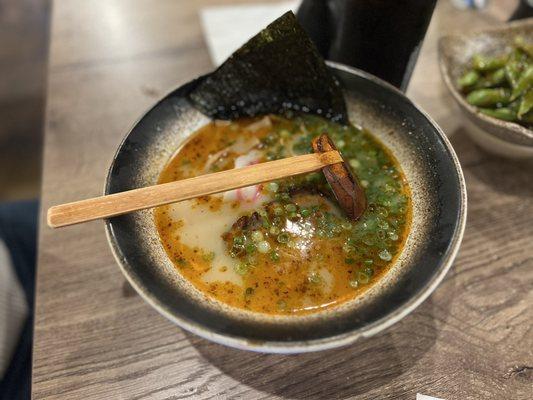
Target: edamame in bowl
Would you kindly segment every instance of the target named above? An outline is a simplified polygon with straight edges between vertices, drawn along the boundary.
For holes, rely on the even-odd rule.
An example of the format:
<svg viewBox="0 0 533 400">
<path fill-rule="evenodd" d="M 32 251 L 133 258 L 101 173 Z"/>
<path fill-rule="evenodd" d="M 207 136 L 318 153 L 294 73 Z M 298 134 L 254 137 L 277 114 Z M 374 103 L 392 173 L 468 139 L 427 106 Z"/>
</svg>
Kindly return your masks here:
<svg viewBox="0 0 533 400">
<path fill-rule="evenodd" d="M 533 133 L 531 129 L 533 118 L 533 49 L 533 20 L 526 20 L 509 23 L 501 27 L 479 32 L 446 36 L 439 40 L 439 59 L 443 79 L 469 124 L 467 131 L 477 143 L 491 151 L 504 155 L 533 157 Z"/>
<path fill-rule="evenodd" d="M 478 53 L 472 57 L 469 67 L 457 81 L 457 85 L 465 97 L 468 103 L 479 108 L 480 112 L 486 115 L 503 121 L 514 122 L 531 129 L 533 122 L 533 43 L 529 43 L 521 36 L 515 36 L 511 48 L 506 52 L 491 58 Z"/>
</svg>

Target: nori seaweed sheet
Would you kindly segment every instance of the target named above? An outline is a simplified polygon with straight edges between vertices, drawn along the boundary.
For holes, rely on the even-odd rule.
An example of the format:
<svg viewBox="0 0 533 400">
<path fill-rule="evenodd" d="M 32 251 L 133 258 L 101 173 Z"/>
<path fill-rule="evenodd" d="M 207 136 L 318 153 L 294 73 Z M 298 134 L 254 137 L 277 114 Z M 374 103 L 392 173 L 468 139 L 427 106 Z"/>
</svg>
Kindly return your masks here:
<svg viewBox="0 0 533 400">
<path fill-rule="evenodd" d="M 195 107 L 211 118 L 222 119 L 233 119 L 241 117 L 262 115 L 270 113 L 285 114 L 289 110 L 316 114 L 337 122 L 347 123 L 346 104 L 339 84 L 329 71 L 315 46 L 297 21 L 293 13 L 289 11 L 270 24 L 235 52 L 216 70 L 199 81 L 198 85 L 188 95 Z"/>
</svg>

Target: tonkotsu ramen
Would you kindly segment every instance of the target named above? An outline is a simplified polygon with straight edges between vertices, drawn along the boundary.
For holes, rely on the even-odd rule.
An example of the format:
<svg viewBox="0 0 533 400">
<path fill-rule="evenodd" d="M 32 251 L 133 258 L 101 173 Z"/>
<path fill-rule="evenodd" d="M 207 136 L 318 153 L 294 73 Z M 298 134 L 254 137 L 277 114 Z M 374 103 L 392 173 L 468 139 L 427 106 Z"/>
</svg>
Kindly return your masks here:
<svg viewBox="0 0 533 400">
<path fill-rule="evenodd" d="M 315 116 L 303 115 L 290 118 L 270 115 L 262 117 L 229 121 L 214 121 L 199 129 L 176 153 L 161 173 L 159 183 L 163 183 L 311 152 L 311 140 L 326 131 L 352 169 L 364 189 L 368 206 L 358 221 L 349 220 L 337 205 L 331 189 L 320 172 L 290 178 L 160 207 L 155 210 L 155 220 L 162 244 L 177 270 L 205 295 L 232 306 L 255 312 L 271 314 L 305 314 L 333 307 L 359 296 L 387 273 L 402 249 L 409 230 L 411 215 L 410 190 L 399 165 L 390 152 L 366 130 L 351 125 L 343 126 Z"/>
</svg>

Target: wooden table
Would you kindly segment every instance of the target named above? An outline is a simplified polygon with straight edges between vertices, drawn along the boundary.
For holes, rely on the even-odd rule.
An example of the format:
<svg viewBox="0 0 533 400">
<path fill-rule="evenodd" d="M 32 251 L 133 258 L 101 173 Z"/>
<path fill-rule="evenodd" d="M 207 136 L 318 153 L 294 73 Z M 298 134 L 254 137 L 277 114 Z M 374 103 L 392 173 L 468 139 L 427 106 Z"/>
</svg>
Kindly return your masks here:
<svg viewBox="0 0 533 400">
<path fill-rule="evenodd" d="M 464 167 L 469 197 L 468 223 L 461 251 L 450 273 L 433 295 L 411 315 L 381 334 L 339 350 L 295 356 L 262 355 L 230 349 L 190 335 L 161 317 L 127 286 L 109 250 L 101 221 L 56 231 L 46 228 L 43 214 L 40 230 L 33 373 L 33 395 L 35 399 L 242 398 L 309 398 L 414 399 L 417 392 L 449 399 L 531 399 L 533 384 L 533 163 L 504 161 L 482 152 L 463 134 L 459 115 L 448 105 L 450 101 L 440 81 L 434 47 L 440 32 L 490 25 L 505 20 L 515 2 L 491 2 L 492 8 L 482 13 L 457 12 L 447 0 L 440 3 L 408 94 L 434 115 L 448 132 Z M 42 199 L 43 211 L 50 205 L 101 194 L 108 164 L 123 135 L 149 105 L 171 88 L 211 69 L 198 18 L 199 8 L 213 1 L 71 0 L 54 2 L 50 53 Z"/>
</svg>

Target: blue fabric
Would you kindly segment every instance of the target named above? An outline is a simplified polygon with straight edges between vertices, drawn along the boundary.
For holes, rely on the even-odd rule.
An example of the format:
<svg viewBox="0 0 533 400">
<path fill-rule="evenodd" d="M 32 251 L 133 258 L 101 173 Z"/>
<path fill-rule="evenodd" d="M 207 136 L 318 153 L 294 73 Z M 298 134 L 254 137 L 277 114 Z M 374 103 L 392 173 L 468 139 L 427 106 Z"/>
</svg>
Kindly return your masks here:
<svg viewBox="0 0 533 400">
<path fill-rule="evenodd" d="M 25 323 L 13 357 L 0 384 L 0 400 L 25 400 L 31 398 L 31 358 L 33 326 L 33 310 L 35 283 L 35 272 L 37 240 L 37 222 L 39 205 L 36 200 L 7 203 L 0 203 L 0 237 L 4 242 L 9 250 L 16 275 L 20 282 L 25 294 L 29 308 L 29 316 Z"/>
</svg>

